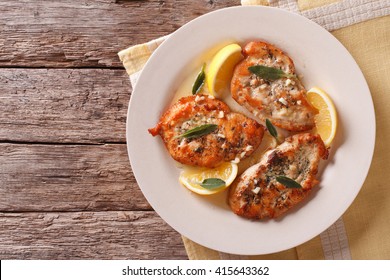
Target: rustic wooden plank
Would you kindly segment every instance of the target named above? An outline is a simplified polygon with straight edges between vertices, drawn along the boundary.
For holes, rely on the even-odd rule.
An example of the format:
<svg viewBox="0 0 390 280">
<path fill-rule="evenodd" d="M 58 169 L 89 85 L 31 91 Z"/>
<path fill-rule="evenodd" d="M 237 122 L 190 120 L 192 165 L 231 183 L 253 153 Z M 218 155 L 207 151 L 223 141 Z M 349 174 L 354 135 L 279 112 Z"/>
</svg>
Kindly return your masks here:
<svg viewBox="0 0 390 280">
<path fill-rule="evenodd" d="M 153 212 L 119 212 L 87 212 L 65 213 L 0 213 L 0 259 L 188 259 L 180 236 Z"/>
<path fill-rule="evenodd" d="M 131 171 L 125 144 L 103 145 L 40 145 L 10 144 L 2 143 L 0 147 L 0 211 L 4 212 L 31 211 L 92 211 L 115 210 L 147 210 L 151 209 L 139 188 Z"/>
<path fill-rule="evenodd" d="M 125 142 L 125 130 L 127 109 L 130 96 L 131 88 L 128 77 L 124 70 L 103 69 L 11 69 L 1 68 L 0 73 L 0 141 L 82 143 Z"/>
<path fill-rule="evenodd" d="M 117 67 L 121 65 L 116 54 L 119 50 L 126 48 L 131 45 L 144 42 L 170 33 L 195 17 L 217 9 L 240 4 L 240 0 L 211 0 L 205 1 L 170 0 L 162 1 L 158 0 L 148 1 L 144 0 L 122 1 L 108 0 L 92 1 L 66 0 L 46 1 L 42 0 L 28 1 L 3 0 L 0 4 L 0 66 L 55 67 Z"/>
</svg>

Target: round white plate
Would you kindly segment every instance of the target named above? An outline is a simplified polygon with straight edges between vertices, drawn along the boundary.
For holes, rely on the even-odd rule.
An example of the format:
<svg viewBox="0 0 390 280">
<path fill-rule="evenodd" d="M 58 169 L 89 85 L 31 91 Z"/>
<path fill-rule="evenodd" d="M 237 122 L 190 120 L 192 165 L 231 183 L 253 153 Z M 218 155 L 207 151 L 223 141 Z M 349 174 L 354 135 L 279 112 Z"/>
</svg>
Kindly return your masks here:
<svg viewBox="0 0 390 280">
<path fill-rule="evenodd" d="M 275 8 L 263 7 L 236 7 L 219 10 L 202 16 L 186 24 L 171 35 L 154 53 L 144 68 L 132 95 L 127 117 L 127 144 L 131 165 L 136 179 L 143 193 L 156 212 L 171 226 L 181 234 L 200 244 L 213 249 L 229 253 L 250 255 L 272 253 L 294 247 L 316 236 L 333 224 L 348 208 L 358 193 L 366 177 L 372 158 L 375 140 L 375 118 L 372 100 L 367 84 L 358 66 L 350 54 L 333 36 L 320 26 L 301 16 Z M 263 221 L 252 221 L 238 217 L 230 211 L 225 199 L 226 192 L 215 196 L 204 197 L 192 193 L 178 183 L 180 170 L 167 152 L 160 137 L 152 137 L 148 132 L 148 128 L 154 127 L 174 96 L 175 91 L 186 76 L 193 70 L 193 65 L 200 65 L 203 54 L 216 46 L 237 42 L 242 45 L 251 40 L 264 40 L 277 46 L 288 53 L 296 65 L 297 73 L 303 75 L 303 82 L 306 87 L 318 86 L 326 90 L 333 100 L 338 111 L 339 125 L 329 159 L 319 175 L 321 183 L 306 201 L 280 219 Z"/>
</svg>

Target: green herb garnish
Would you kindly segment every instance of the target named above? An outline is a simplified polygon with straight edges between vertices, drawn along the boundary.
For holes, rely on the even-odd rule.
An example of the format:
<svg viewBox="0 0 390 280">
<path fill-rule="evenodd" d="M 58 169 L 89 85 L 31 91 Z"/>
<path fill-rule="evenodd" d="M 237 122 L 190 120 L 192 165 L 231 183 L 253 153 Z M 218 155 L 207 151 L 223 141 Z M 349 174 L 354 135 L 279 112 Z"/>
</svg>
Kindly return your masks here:
<svg viewBox="0 0 390 280">
<path fill-rule="evenodd" d="M 282 184 L 288 188 L 302 188 L 302 187 L 299 183 L 292 179 L 285 176 L 278 176 L 274 179 L 276 179 L 276 181 Z"/>
<path fill-rule="evenodd" d="M 296 78 L 296 76 L 292 74 L 288 74 L 286 73 L 282 70 L 277 68 L 260 65 L 254 65 L 256 66 L 252 66 L 248 67 L 248 70 L 252 73 L 258 76 L 263 79 L 273 81 L 284 77 L 289 78 Z"/>
<path fill-rule="evenodd" d="M 268 130 L 271 135 L 272 136 L 274 137 L 278 145 L 279 144 L 281 143 L 281 140 L 279 138 L 278 133 L 276 129 L 273 125 L 269 119 L 266 119 L 265 124 L 266 122 L 266 126 Z"/>
<path fill-rule="evenodd" d="M 265 124 L 266 122 L 266 126 L 268 130 L 271 135 L 272 136 L 278 141 L 279 141 L 278 138 L 278 134 L 276 129 L 273 125 L 269 119 L 266 119 Z"/>
<path fill-rule="evenodd" d="M 205 70 L 206 64 L 204 63 L 193 85 L 192 90 L 192 94 L 194 95 L 198 93 L 204 84 L 205 78 Z"/>
<path fill-rule="evenodd" d="M 205 124 L 196 127 L 192 129 L 188 130 L 184 133 L 180 135 L 175 137 L 176 138 L 186 138 L 188 139 L 200 137 L 211 133 L 217 129 L 219 127 L 215 124 Z"/>
<path fill-rule="evenodd" d="M 218 188 L 225 186 L 226 184 L 224 180 L 217 178 L 210 178 L 203 180 L 203 182 L 199 184 L 200 186 L 209 190 L 217 189 Z"/>
</svg>

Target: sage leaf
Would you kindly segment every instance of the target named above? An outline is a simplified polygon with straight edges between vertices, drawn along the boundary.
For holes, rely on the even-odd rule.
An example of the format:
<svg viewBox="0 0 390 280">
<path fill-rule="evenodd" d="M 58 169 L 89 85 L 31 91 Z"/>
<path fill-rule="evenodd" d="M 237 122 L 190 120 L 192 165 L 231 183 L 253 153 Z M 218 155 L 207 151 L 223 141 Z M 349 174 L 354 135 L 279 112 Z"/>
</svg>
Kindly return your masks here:
<svg viewBox="0 0 390 280">
<path fill-rule="evenodd" d="M 265 124 L 266 122 L 266 126 L 268 130 L 271 135 L 272 136 L 274 137 L 278 145 L 282 142 L 281 141 L 278 135 L 278 133 L 276 129 L 273 125 L 271 121 L 268 119 L 266 119 Z"/>
<path fill-rule="evenodd" d="M 273 136 L 278 142 L 278 134 L 276 129 L 273 125 L 269 119 L 266 119 L 265 124 L 266 122 L 266 126 L 268 130 L 272 137 Z"/>
<path fill-rule="evenodd" d="M 204 84 L 205 78 L 205 70 L 206 64 L 204 63 L 193 85 L 192 90 L 192 94 L 194 95 L 198 93 L 201 89 Z"/>
<path fill-rule="evenodd" d="M 211 190 L 219 188 L 225 186 L 226 184 L 224 180 L 217 178 L 209 178 L 202 181 L 199 185 L 204 188 Z"/>
<path fill-rule="evenodd" d="M 188 130 L 184 133 L 180 135 L 175 137 L 176 138 L 185 138 L 189 139 L 196 138 L 209 134 L 216 130 L 218 127 L 218 125 L 214 124 L 205 124 L 196 127 L 192 129 Z"/>
<path fill-rule="evenodd" d="M 263 79 L 273 81 L 284 77 L 289 78 L 296 78 L 296 76 L 295 75 L 286 73 L 282 70 L 278 68 L 270 67 L 262 65 L 256 65 L 248 67 L 248 70 L 252 73 L 258 76 Z"/>
<path fill-rule="evenodd" d="M 299 183 L 292 179 L 285 176 L 278 176 L 274 179 L 280 183 L 287 187 L 288 188 L 302 188 L 302 187 Z"/>
</svg>

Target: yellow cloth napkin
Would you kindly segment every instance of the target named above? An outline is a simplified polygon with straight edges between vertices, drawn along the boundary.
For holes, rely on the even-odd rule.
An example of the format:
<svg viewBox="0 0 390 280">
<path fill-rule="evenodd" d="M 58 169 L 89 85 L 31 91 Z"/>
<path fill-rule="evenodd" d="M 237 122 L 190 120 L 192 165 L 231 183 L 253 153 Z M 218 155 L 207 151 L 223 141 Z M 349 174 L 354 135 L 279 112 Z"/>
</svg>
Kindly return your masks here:
<svg viewBox="0 0 390 280">
<path fill-rule="evenodd" d="M 315 1 L 305 0 L 241 0 L 242 5 L 267 5 L 282 8 L 305 16 L 326 28 L 347 48 L 359 65 L 368 83 L 373 99 L 376 113 L 377 135 L 374 156 L 370 170 L 362 189 L 356 199 L 343 216 L 328 229 L 318 236 L 296 248 L 273 254 L 254 256 L 241 256 L 222 253 L 204 247 L 184 237 L 183 241 L 187 251 L 189 259 L 390 259 L 390 225 L 388 221 L 390 216 L 390 187 L 388 187 L 386 174 L 390 174 L 390 41 L 390 0 L 319 0 Z M 151 54 L 167 37 L 162 37 L 147 43 L 131 47 L 118 53 L 120 58 L 124 65 L 133 85 L 135 84 L 139 73 Z M 356 151 L 358 161 L 359 151 Z"/>
</svg>

